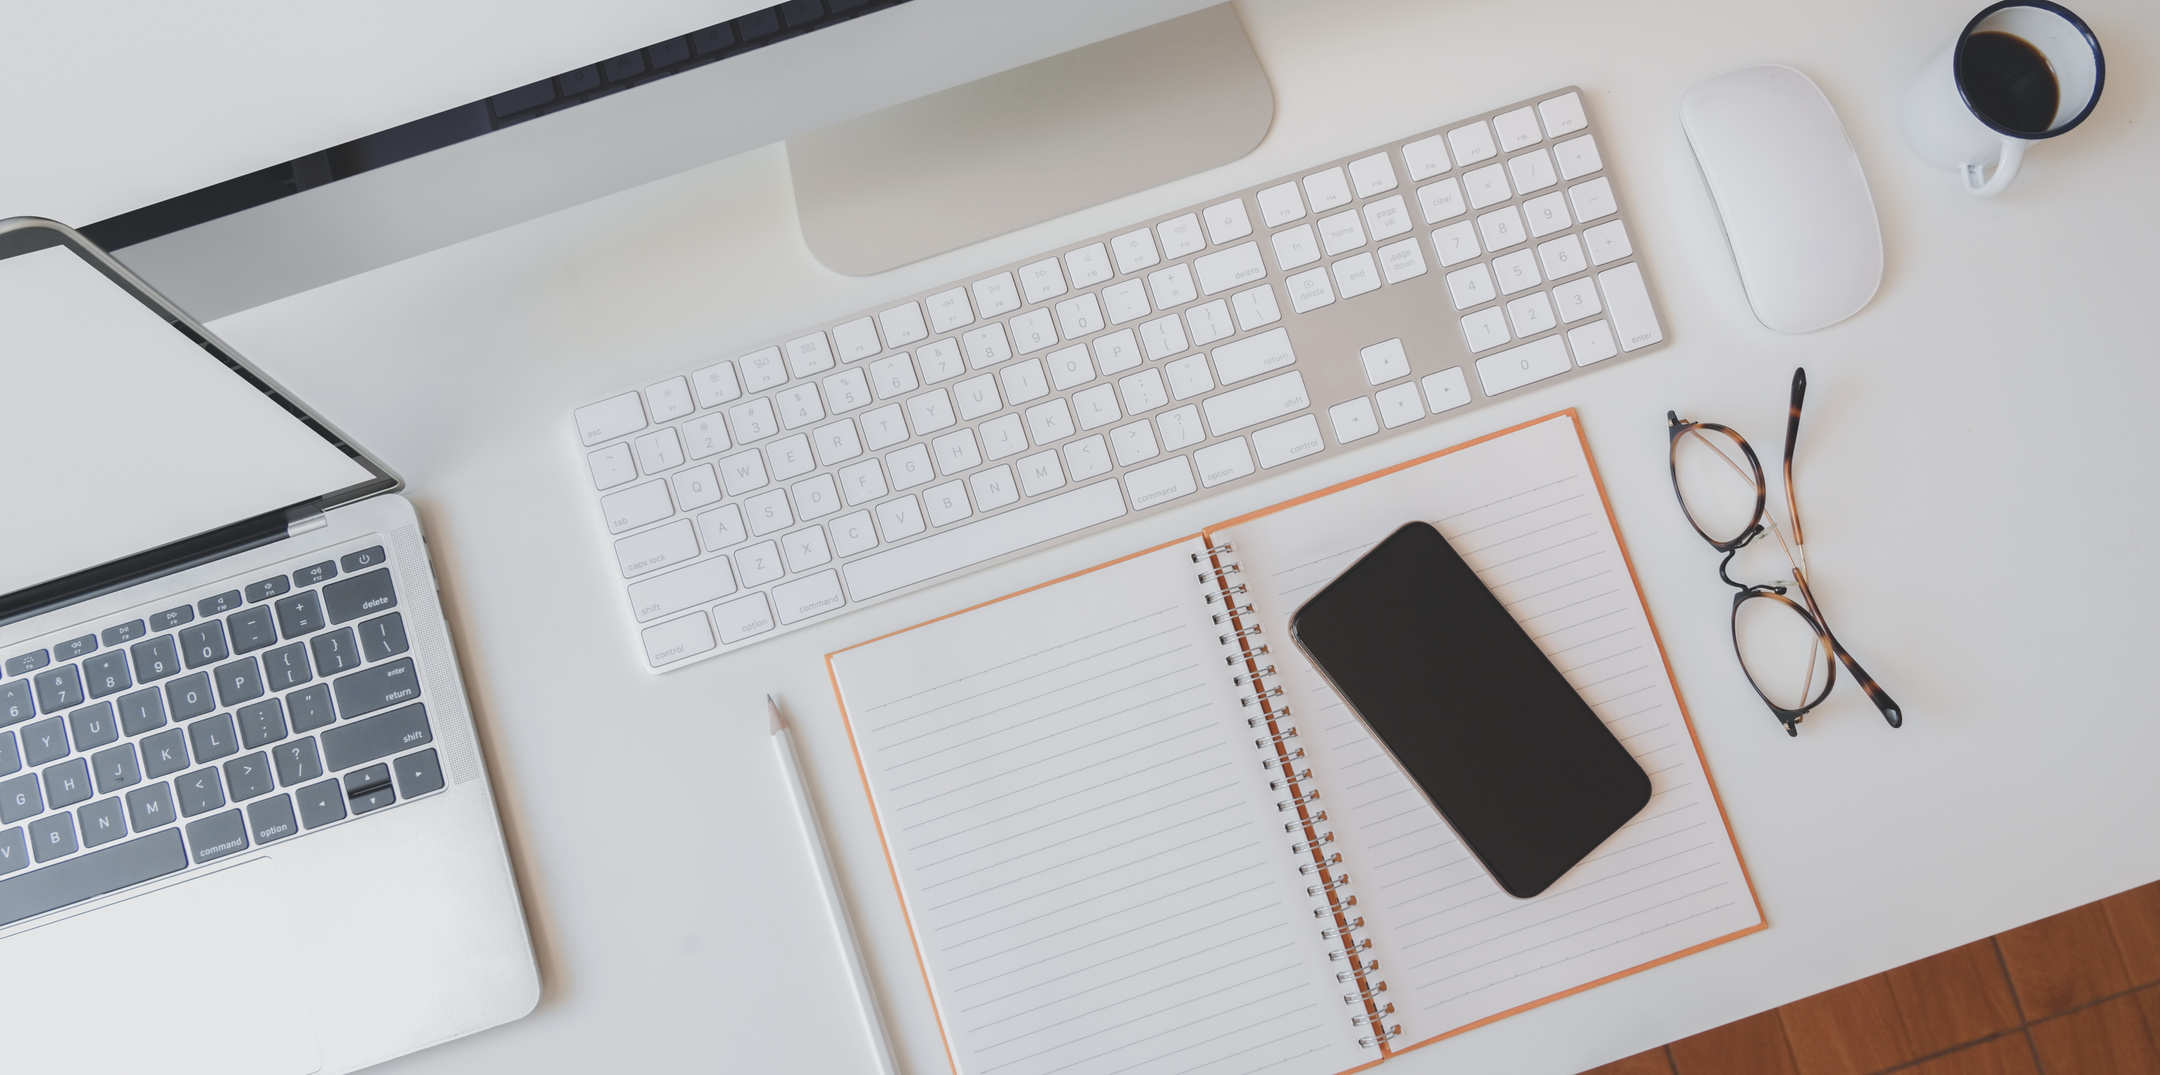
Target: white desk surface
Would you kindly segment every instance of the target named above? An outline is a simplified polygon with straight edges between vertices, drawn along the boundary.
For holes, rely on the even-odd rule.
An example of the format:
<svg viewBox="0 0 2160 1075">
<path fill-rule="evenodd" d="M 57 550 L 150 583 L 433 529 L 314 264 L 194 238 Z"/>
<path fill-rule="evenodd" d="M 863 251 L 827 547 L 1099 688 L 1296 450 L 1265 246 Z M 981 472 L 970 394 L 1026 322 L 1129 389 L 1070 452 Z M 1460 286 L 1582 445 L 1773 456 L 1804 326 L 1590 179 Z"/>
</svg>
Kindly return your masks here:
<svg viewBox="0 0 2160 1075">
<path fill-rule="evenodd" d="M 1237 513 L 1564 406 L 1578 406 L 1772 928 L 1413 1053 L 1387 1070 L 1574 1072 L 2160 877 L 2159 725 L 2147 676 L 2160 641 L 2153 300 L 2160 93 L 2146 58 L 2160 51 L 2160 8 L 2133 0 L 2077 0 L 2112 59 L 2104 99 L 2082 130 L 2033 150 L 2015 187 L 1991 202 L 1968 198 L 1904 149 L 1892 110 L 1905 79 L 1956 33 L 1979 0 L 1795 3 L 1259 0 L 1240 7 L 1278 95 L 1276 126 L 1256 153 L 1233 165 L 879 278 L 842 279 L 813 262 L 798 239 L 782 151 L 768 148 L 226 319 L 216 329 L 405 475 L 425 520 L 495 775 L 545 973 L 546 1000 L 527 1020 L 391 1063 L 384 1071 L 866 1070 L 846 984 L 766 734 L 765 693 L 791 709 L 910 1075 L 948 1071 L 821 659 L 827 651 L 1149 545 Z M 640 671 L 569 426 L 572 406 L 732 353 L 740 345 L 1570 82 L 1586 89 L 1636 220 L 1674 343 L 1663 352 L 1264 479 L 660 678 Z M 1679 95 L 1699 79 L 1761 60 L 1790 62 L 1818 79 L 1847 122 L 1885 226 L 1888 270 L 1880 295 L 1855 319 L 1807 337 L 1774 336 L 1751 320 L 1676 119 Z M 1812 380 L 1798 469 L 1818 592 L 1843 639 L 1907 709 L 1907 727 L 1891 732 L 1849 684 L 1788 740 L 1739 677 L 1725 634 L 1729 592 L 1673 504 L 1665 471 L 1664 411 L 1732 424 L 1775 453 L 1792 367 L 1805 363 Z"/>
</svg>

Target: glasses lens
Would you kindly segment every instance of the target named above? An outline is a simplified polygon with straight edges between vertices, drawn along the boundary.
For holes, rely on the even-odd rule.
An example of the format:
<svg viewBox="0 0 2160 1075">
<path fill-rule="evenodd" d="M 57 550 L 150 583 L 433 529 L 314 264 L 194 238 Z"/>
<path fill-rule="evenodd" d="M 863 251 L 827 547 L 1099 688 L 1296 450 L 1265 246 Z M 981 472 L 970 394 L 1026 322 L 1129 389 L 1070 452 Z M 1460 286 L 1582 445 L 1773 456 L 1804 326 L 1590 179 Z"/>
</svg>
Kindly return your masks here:
<svg viewBox="0 0 2160 1075">
<path fill-rule="evenodd" d="M 1756 473 L 1739 441 L 1730 433 L 1696 426 L 1675 439 L 1672 449 L 1675 486 L 1684 510 L 1697 529 L 1714 542 L 1723 544 L 1738 540 L 1753 523 L 1760 493 Z"/>
<path fill-rule="evenodd" d="M 1766 700 L 1785 710 L 1803 710 L 1820 701 L 1832 684 L 1832 655 L 1800 605 L 1776 594 L 1758 593 L 1741 602 L 1734 610 L 1733 627 L 1736 651 L 1745 672 Z"/>
</svg>

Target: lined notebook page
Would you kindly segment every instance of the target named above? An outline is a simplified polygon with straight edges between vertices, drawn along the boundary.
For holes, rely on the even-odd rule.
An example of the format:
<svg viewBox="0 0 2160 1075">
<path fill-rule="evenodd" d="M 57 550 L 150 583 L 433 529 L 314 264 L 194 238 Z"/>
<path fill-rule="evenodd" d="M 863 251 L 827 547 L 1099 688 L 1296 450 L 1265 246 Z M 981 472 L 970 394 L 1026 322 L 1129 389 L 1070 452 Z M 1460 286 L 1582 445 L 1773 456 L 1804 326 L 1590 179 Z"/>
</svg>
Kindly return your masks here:
<svg viewBox="0 0 2160 1075">
<path fill-rule="evenodd" d="M 1571 416 L 1563 415 L 1216 533 L 1234 544 L 1337 835 L 1404 1031 L 1402 1045 L 1421 1042 L 1760 924 L 1759 912 L 1707 779 Z M 1418 518 L 1431 522 L 1446 536 L 1649 773 L 1654 796 L 1638 816 L 1540 897 L 1520 901 L 1503 892 L 1307 663 L 1288 636 L 1287 618 L 1302 602 L 1398 526 Z"/>
<path fill-rule="evenodd" d="M 1289 844 L 1236 699 L 1190 556 L 1198 541 L 1141 556 L 833 655 L 831 665 L 956 1069 L 966 1075 L 1081 1075 L 1086 1072 L 1332 1074 L 1378 1057 L 1359 1048 Z"/>
</svg>

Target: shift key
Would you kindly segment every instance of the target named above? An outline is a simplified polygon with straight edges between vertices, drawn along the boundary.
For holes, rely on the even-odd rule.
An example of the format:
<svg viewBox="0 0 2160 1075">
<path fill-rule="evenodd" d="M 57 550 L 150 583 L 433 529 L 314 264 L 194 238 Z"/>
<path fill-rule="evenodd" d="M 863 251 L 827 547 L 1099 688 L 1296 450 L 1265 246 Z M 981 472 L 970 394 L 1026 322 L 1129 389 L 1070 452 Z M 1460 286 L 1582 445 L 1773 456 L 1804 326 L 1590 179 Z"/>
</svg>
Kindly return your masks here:
<svg viewBox="0 0 2160 1075">
<path fill-rule="evenodd" d="M 348 719 L 417 698 L 421 691 L 412 659 L 405 658 L 344 676 L 333 681 L 337 712 Z"/>
<path fill-rule="evenodd" d="M 325 731 L 322 736 L 326 764 L 330 771 L 340 771 L 433 742 L 424 704 L 417 703 Z"/>
</svg>

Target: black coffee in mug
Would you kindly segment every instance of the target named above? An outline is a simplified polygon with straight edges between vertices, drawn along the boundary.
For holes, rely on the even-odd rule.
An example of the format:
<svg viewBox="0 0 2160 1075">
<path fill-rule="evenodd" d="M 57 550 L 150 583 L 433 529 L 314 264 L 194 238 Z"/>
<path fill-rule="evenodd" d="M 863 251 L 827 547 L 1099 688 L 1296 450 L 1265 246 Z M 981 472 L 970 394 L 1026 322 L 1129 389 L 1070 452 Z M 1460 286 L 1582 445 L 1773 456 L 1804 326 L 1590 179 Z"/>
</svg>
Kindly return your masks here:
<svg viewBox="0 0 2160 1075">
<path fill-rule="evenodd" d="M 2021 37 L 1998 31 L 1981 31 L 1967 36 L 1957 57 L 1956 78 L 1966 100 L 1975 112 L 2007 131 L 2036 135 L 2050 130 L 2060 103 L 2060 91 L 2055 73 L 2043 53 Z"/>
</svg>

